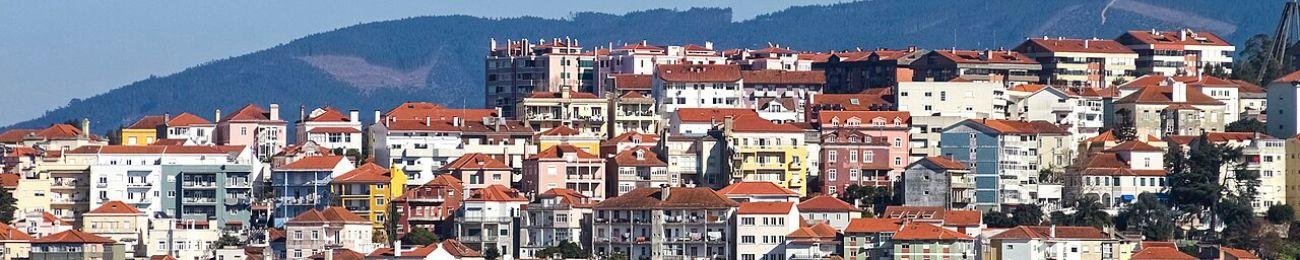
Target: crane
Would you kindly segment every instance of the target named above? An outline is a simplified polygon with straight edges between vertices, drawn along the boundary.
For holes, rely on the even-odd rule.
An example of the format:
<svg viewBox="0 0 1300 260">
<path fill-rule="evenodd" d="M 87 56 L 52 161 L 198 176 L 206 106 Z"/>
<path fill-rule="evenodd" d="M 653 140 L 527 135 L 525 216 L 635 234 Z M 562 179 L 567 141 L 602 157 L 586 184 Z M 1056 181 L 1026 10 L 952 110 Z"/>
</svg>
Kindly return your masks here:
<svg viewBox="0 0 1300 260">
<path fill-rule="evenodd" d="M 1287 49 L 1290 47 L 1293 35 L 1300 35 L 1297 31 L 1300 27 L 1300 5 L 1297 4 L 1296 0 L 1285 2 L 1280 19 L 1267 52 L 1263 54 L 1265 58 L 1260 70 L 1256 77 L 1255 82 L 1262 82 L 1270 68 L 1275 69 L 1279 69 L 1275 66 L 1282 66 L 1282 62 L 1286 56 Z"/>
</svg>

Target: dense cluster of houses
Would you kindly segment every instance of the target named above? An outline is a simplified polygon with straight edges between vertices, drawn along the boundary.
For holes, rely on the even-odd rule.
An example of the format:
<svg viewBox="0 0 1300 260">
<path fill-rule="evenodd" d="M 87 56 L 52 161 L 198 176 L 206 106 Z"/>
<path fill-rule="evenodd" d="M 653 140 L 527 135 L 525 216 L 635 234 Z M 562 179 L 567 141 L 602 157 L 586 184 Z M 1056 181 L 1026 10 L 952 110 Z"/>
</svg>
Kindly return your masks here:
<svg viewBox="0 0 1300 260">
<path fill-rule="evenodd" d="M 1247 170 L 1260 173 L 1259 194 L 1252 203 L 1259 215 L 1271 205 L 1300 205 L 1300 139 L 1296 139 L 1300 74 L 1287 75 L 1264 87 L 1222 76 L 1231 73 L 1235 46 L 1207 31 L 1129 31 L 1114 39 L 1031 38 L 1011 49 L 971 50 L 915 48 L 811 52 L 775 45 L 762 49 L 715 50 L 712 45 L 652 45 L 646 42 L 585 48 L 572 39 L 492 41 L 485 62 L 485 108 L 454 108 L 426 102 L 406 102 L 363 118 L 361 112 L 325 106 L 284 113 L 279 105 L 247 105 L 227 115 L 217 108 L 210 118 L 190 113 L 148 115 L 108 137 L 93 135 L 88 121 L 0 133 L 3 150 L 1 184 L 17 198 L 13 222 L 0 224 L 0 259 L 528 259 L 564 257 L 550 249 L 575 245 L 592 258 L 665 259 L 1144 259 L 1189 257 L 1171 244 L 1104 228 L 1073 226 L 987 227 L 981 213 L 1034 204 L 1047 212 L 1068 208 L 1068 202 L 1091 197 L 1115 215 L 1144 192 L 1164 196 L 1168 187 L 1163 155 L 1203 134 L 1213 142 L 1243 147 Z M 846 195 L 864 187 L 894 190 L 902 203 L 877 210 Z M 1267 132 L 1227 132 L 1226 125 L 1247 119 L 1267 122 Z M 1220 257 L 1250 260 L 1251 252 L 1223 247 Z M 417 233 L 440 237 L 429 244 L 402 243 Z M 1116 132 L 1131 126 L 1136 139 Z"/>
</svg>

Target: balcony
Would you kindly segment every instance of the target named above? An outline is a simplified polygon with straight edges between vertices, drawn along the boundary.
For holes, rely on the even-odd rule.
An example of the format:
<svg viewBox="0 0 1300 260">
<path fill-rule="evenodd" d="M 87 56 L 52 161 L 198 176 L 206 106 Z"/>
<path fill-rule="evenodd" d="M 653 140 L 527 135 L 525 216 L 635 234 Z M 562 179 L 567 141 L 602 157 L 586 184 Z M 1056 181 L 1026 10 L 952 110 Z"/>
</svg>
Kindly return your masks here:
<svg viewBox="0 0 1300 260">
<path fill-rule="evenodd" d="M 124 185 L 128 188 L 134 189 L 143 188 L 151 188 L 152 184 L 151 183 L 143 182 L 128 182 Z"/>
<path fill-rule="evenodd" d="M 465 236 L 457 238 L 462 242 L 475 243 L 496 243 L 498 240 L 498 236 L 491 235 L 489 236 Z"/>
<path fill-rule="evenodd" d="M 456 221 L 464 223 L 509 223 L 513 221 L 512 217 L 481 216 L 461 216 L 456 218 Z"/>
<path fill-rule="evenodd" d="M 212 181 L 186 181 L 181 185 L 185 188 L 200 189 L 213 189 L 217 187 L 216 182 Z"/>
<path fill-rule="evenodd" d="M 214 204 L 218 201 L 214 198 L 202 198 L 190 197 L 181 198 L 183 203 L 205 204 Z"/>
<path fill-rule="evenodd" d="M 445 202 L 445 196 L 414 196 L 406 198 L 407 202 L 418 203 L 441 203 Z"/>
</svg>

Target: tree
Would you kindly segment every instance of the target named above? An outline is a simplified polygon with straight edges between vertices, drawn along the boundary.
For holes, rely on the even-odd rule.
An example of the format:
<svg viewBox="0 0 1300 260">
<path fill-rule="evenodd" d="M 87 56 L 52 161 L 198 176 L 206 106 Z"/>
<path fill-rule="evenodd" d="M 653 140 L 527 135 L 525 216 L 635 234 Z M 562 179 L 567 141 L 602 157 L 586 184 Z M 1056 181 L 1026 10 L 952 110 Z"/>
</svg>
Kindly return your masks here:
<svg viewBox="0 0 1300 260">
<path fill-rule="evenodd" d="M 1110 82 L 1111 86 L 1119 86 L 1127 83 L 1128 82 L 1126 79 L 1122 78 L 1115 78 Z"/>
<path fill-rule="evenodd" d="M 1124 108 L 1120 108 L 1114 112 L 1115 114 L 1114 127 L 1112 128 L 1114 136 L 1121 142 L 1125 141 L 1136 140 L 1137 138 L 1136 128 L 1133 123 L 1132 112 Z"/>
<path fill-rule="evenodd" d="M 870 205 L 873 213 L 879 213 L 884 211 L 885 207 L 892 205 L 898 205 L 898 200 L 890 188 L 871 186 L 862 186 L 854 184 L 845 188 L 839 197 L 844 201 L 852 203 L 856 205 Z"/>
<path fill-rule="evenodd" d="M 414 228 L 401 239 L 402 243 L 412 245 L 429 245 L 437 242 L 440 240 L 439 236 L 428 230 L 423 228 Z"/>
<path fill-rule="evenodd" d="M 612 260 L 629 260 L 630 258 L 627 254 L 621 251 L 615 251 L 605 259 Z"/>
<path fill-rule="evenodd" d="M 999 228 L 1010 228 L 1018 225 L 1012 220 L 1010 216 L 1006 213 L 995 211 L 989 211 L 984 213 L 983 218 L 983 222 L 990 227 Z"/>
<path fill-rule="evenodd" d="M 499 252 L 495 247 L 491 247 L 486 249 L 483 254 L 485 259 L 490 260 L 495 260 L 499 258 L 501 256 Z"/>
<path fill-rule="evenodd" d="M 1239 159 L 1242 155 L 1241 149 L 1220 144 L 1209 143 L 1206 136 L 1202 134 L 1191 142 L 1185 156 L 1180 145 L 1172 144 L 1166 156 L 1165 161 L 1168 174 L 1169 193 L 1172 204 L 1190 214 L 1200 214 L 1213 207 L 1222 196 L 1223 186 L 1219 179 L 1220 169 L 1226 164 Z"/>
<path fill-rule="evenodd" d="M 1294 210 L 1291 206 L 1283 204 L 1278 204 L 1269 207 L 1266 214 L 1267 218 L 1271 223 L 1276 224 L 1281 224 L 1293 221 L 1295 219 L 1295 215 Z"/>
<path fill-rule="evenodd" d="M 1242 46 L 1238 61 L 1234 63 L 1235 67 L 1232 76 L 1237 79 L 1247 80 L 1262 86 L 1278 77 L 1295 70 L 1294 56 L 1290 55 L 1282 57 L 1266 57 L 1274 43 L 1272 37 L 1264 34 L 1258 34 L 1253 36 Z M 1295 51 L 1299 48 L 1294 44 L 1288 47 L 1287 53 L 1296 53 Z M 1279 59 L 1269 59 L 1271 58 L 1281 58 Z"/>
<path fill-rule="evenodd" d="M 547 247 L 537 252 L 537 256 L 545 258 L 548 258 L 553 255 L 558 254 L 565 258 L 588 258 L 587 252 L 576 243 L 567 241 L 563 241 L 556 246 Z"/>
<path fill-rule="evenodd" d="M 1225 130 L 1229 132 L 1245 132 L 1266 133 L 1266 125 L 1252 117 L 1248 117 L 1231 123 L 1226 126 Z"/>
<path fill-rule="evenodd" d="M 1052 223 L 1058 225 L 1081 226 L 1091 226 L 1099 228 L 1103 228 L 1112 225 L 1113 221 L 1108 213 L 1103 210 L 1104 206 L 1093 197 L 1085 197 L 1080 200 L 1075 208 L 1075 212 L 1071 214 L 1066 214 L 1058 212 L 1053 212 L 1052 217 Z"/>
<path fill-rule="evenodd" d="M 12 224 L 16 216 L 17 210 L 16 206 L 17 200 L 12 193 L 12 190 L 5 188 L 0 188 L 0 221 L 7 224 Z"/>
<path fill-rule="evenodd" d="M 1024 204 L 1015 206 L 1011 213 L 1012 220 L 1018 225 L 1041 225 L 1043 220 L 1043 212 L 1039 206 L 1034 204 Z"/>
<path fill-rule="evenodd" d="M 223 234 L 213 245 L 216 249 L 224 248 L 228 246 L 231 247 L 242 247 L 244 243 L 238 239 L 240 238 L 227 234 Z"/>
<path fill-rule="evenodd" d="M 1173 238 L 1174 233 L 1176 226 L 1175 220 L 1181 213 L 1174 211 L 1167 205 L 1159 200 L 1154 194 L 1148 193 L 1141 193 L 1133 204 L 1119 213 L 1114 222 L 1118 229 L 1128 231 L 1140 231 L 1147 239 L 1154 240 L 1168 240 Z"/>
</svg>

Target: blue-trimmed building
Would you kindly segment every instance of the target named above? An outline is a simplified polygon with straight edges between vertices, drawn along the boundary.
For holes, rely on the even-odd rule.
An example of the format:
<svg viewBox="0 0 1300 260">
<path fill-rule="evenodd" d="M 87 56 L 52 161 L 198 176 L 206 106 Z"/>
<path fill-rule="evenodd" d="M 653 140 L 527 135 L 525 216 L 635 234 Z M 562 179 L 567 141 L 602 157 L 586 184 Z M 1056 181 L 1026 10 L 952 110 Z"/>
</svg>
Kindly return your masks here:
<svg viewBox="0 0 1300 260">
<path fill-rule="evenodd" d="M 940 151 L 942 155 L 969 165 L 975 181 L 975 208 L 983 210 L 1001 210 L 1005 207 L 1023 204 L 1037 204 L 1050 211 L 1060 205 L 1062 187 L 1059 183 L 1039 181 L 1039 170 L 1062 172 L 1074 160 L 1074 146 L 1070 141 L 1070 133 L 1060 126 L 1044 121 L 1025 121 L 982 119 L 972 119 L 959 122 L 944 129 L 940 139 Z"/>
<path fill-rule="evenodd" d="M 329 185 L 335 176 L 348 172 L 355 168 L 352 162 L 341 156 L 328 155 L 324 156 L 308 156 L 273 169 L 271 177 L 271 188 L 275 195 L 274 209 L 271 211 L 274 227 L 282 227 L 285 222 L 302 213 L 314 209 L 322 209 L 329 206 L 332 196 Z"/>
</svg>

